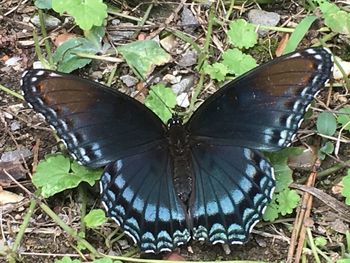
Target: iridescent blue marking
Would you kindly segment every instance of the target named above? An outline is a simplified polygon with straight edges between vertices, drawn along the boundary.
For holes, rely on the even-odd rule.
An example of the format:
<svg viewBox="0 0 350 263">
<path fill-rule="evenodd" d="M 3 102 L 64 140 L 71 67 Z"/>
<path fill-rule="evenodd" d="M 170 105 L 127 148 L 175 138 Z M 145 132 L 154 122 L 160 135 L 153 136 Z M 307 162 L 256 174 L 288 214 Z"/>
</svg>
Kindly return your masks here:
<svg viewBox="0 0 350 263">
<path fill-rule="evenodd" d="M 161 221 L 166 222 L 170 220 L 170 212 L 168 208 L 162 206 L 160 207 L 159 208 L 159 218 Z"/>
<path fill-rule="evenodd" d="M 126 201 L 130 203 L 134 196 L 134 192 L 130 187 L 126 187 L 128 188 L 125 188 L 122 194 L 122 196 Z"/>
<path fill-rule="evenodd" d="M 123 175 L 119 175 L 115 178 L 114 182 L 119 189 L 122 189 L 125 185 L 126 182 L 125 181 L 123 177 L 121 176 Z"/>
<path fill-rule="evenodd" d="M 218 205 L 216 201 L 211 201 L 207 203 L 206 208 L 206 209 L 208 216 L 214 215 L 218 213 L 219 211 Z M 202 205 L 202 207 L 204 211 L 204 207 Z"/>
<path fill-rule="evenodd" d="M 232 194 L 232 196 L 236 204 L 242 203 L 241 202 L 244 200 L 244 196 L 241 190 L 235 190 Z"/>
<path fill-rule="evenodd" d="M 139 212 L 141 213 L 143 211 L 144 207 L 144 205 L 145 205 L 143 200 L 138 196 L 137 196 L 134 201 L 133 204 L 133 208 Z"/>
<path fill-rule="evenodd" d="M 147 204 L 147 206 L 145 212 L 145 220 L 153 222 L 156 220 L 156 206 L 152 204 Z"/>
<path fill-rule="evenodd" d="M 225 215 L 232 213 L 233 213 L 234 209 L 234 207 L 230 198 L 228 198 L 230 197 L 226 195 L 221 199 L 219 200 L 220 204 L 222 210 Z"/>
</svg>

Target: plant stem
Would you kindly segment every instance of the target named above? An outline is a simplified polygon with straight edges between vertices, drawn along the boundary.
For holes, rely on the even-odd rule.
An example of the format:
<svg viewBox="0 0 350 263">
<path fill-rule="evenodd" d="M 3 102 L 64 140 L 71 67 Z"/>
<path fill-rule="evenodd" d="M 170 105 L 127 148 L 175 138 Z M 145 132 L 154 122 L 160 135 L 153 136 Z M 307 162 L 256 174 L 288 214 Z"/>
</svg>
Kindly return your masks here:
<svg viewBox="0 0 350 263">
<path fill-rule="evenodd" d="M 315 244 L 314 243 L 311 231 L 309 227 L 306 228 L 306 229 L 308 237 L 308 242 L 313 253 L 314 257 L 316 263 L 321 263 L 320 259 L 317 252 L 317 248 Z"/>
<path fill-rule="evenodd" d="M 197 67 L 200 72 L 200 77 L 197 85 L 193 93 L 190 104 L 189 111 L 190 114 L 188 115 L 189 117 L 194 110 L 194 105 L 197 100 L 198 96 L 202 90 L 204 81 L 205 74 L 201 68 L 206 60 L 208 59 L 209 48 L 211 41 L 211 37 L 213 28 L 213 24 L 215 20 L 215 8 L 213 3 L 210 8 L 208 22 L 208 27 L 206 35 L 206 37 L 203 50 L 200 55 L 198 62 L 198 66 Z"/>
<path fill-rule="evenodd" d="M 48 39 L 46 30 L 45 25 L 44 17 L 42 9 L 38 9 L 39 15 L 40 25 L 41 31 L 44 41 L 44 43 L 50 66 L 51 69 L 54 65 L 54 62 L 52 56 L 51 47 L 49 42 Z"/>
<path fill-rule="evenodd" d="M 26 228 L 27 229 L 30 219 L 32 216 L 34 212 L 35 206 L 37 205 L 37 201 L 34 197 L 33 199 L 31 199 L 29 208 L 28 209 L 26 214 L 23 219 L 23 223 L 21 225 L 18 233 L 16 236 L 15 242 L 14 243 L 12 247 L 12 251 L 15 252 L 19 249 L 21 242 L 25 233 Z"/>
<path fill-rule="evenodd" d="M 18 98 L 22 100 L 24 100 L 24 97 L 16 92 L 12 90 L 7 88 L 0 84 L 0 90 L 1 90 L 5 92 L 14 97 Z"/>
<path fill-rule="evenodd" d="M 55 214 L 46 204 L 42 203 L 41 202 L 40 206 L 43 210 L 46 213 L 65 231 L 74 238 L 78 241 L 83 244 L 83 246 L 87 249 L 96 257 L 101 257 L 101 255 L 89 242 L 82 238 L 78 235 L 77 231 L 76 231 L 68 226 L 68 225 L 64 223 L 62 219 Z"/>
</svg>

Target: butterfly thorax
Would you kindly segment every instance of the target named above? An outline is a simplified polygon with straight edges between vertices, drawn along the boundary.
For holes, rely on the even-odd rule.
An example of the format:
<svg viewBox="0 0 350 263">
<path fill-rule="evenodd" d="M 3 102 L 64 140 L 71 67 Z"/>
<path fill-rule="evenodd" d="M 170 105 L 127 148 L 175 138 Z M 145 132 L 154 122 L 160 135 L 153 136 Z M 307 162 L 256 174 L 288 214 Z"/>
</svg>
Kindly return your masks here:
<svg viewBox="0 0 350 263">
<path fill-rule="evenodd" d="M 177 116 L 173 116 L 168 123 L 168 140 L 170 153 L 172 156 L 172 163 L 174 188 L 178 196 L 182 201 L 183 203 L 188 204 L 192 190 L 193 184 L 193 179 L 191 159 L 189 144 L 189 136 L 183 124 L 181 119 Z"/>
</svg>

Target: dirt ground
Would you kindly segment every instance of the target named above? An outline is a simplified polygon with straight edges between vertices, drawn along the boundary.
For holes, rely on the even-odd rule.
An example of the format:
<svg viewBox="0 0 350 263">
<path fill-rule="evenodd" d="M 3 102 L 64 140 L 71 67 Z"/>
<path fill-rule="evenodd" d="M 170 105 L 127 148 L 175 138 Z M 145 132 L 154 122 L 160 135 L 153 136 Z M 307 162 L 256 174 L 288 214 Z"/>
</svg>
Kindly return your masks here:
<svg viewBox="0 0 350 263">
<path fill-rule="evenodd" d="M 42 159 L 47 154 L 59 151 L 60 147 L 48 125 L 39 118 L 23 101 L 0 88 L 0 154 L 18 149 L 28 149 L 32 154 L 25 158 L 25 162 L 11 164 L 8 170 L 25 188 L 34 193 L 35 189 L 31 183 L 27 170 L 32 171 L 32 164 Z M 1 0 L 0 5 L 2 11 L 0 15 L 0 84 L 18 93 L 20 92 L 20 80 L 23 70 L 30 67 L 36 59 L 32 34 L 34 27 L 27 21 L 37 12 L 31 1 L 9 1 Z M 259 260 L 267 262 L 284 262 L 287 256 L 295 214 L 273 223 L 259 223 L 246 244 L 228 246 L 203 244 L 199 242 L 191 242 L 189 248 L 183 247 L 176 252 L 187 260 L 210 260 L 214 261 L 231 260 Z M 75 240 L 57 225 L 53 221 L 40 207 L 36 206 L 35 210 L 20 246 L 18 254 L 22 262 L 53 262 L 55 258 L 59 258 L 64 255 L 78 257 Z M 25 197 L 20 203 L 0 207 L 1 232 L 0 245 L 0 250 L 5 244 L 10 245 L 14 242 L 20 226 L 30 204 L 30 197 L 27 192 L 10 180 L 8 184 L 2 186 L 4 190 L 18 194 Z M 313 229 L 315 234 L 321 235 L 327 238 L 329 245 L 326 250 L 331 256 L 341 252 L 341 244 L 344 240 L 343 229 L 349 226 L 347 222 L 340 220 L 338 226 L 330 226 L 330 221 L 339 220 L 337 213 L 317 200 L 313 203 L 312 216 L 315 225 Z M 119 240 L 113 243 L 112 247 L 106 247 L 103 235 L 107 236 L 118 227 L 110 221 L 95 231 L 88 230 L 86 238 L 99 252 L 111 255 L 123 255 L 128 254 L 136 256 L 138 252 L 127 237 L 121 235 L 122 231 L 118 231 L 116 236 L 120 235 Z M 43 201 L 54 211 L 72 228 L 78 230 L 80 226 L 80 203 L 77 190 L 63 192 L 50 199 Z M 265 10 L 273 11 L 282 15 L 283 19 L 287 19 L 301 11 L 300 5 L 284 5 L 279 1 L 274 5 L 263 6 Z M 341 200 L 340 196 L 335 194 L 332 190 L 345 170 L 338 170 L 334 175 L 324 177 L 321 181 L 317 182 L 316 187 Z M 157 22 L 162 23 L 173 10 L 173 5 L 163 5 L 156 11 Z M 88 207 L 100 207 L 97 188 L 88 188 Z M 349 147 L 345 144 L 341 144 L 340 156 L 346 159 L 349 154 Z M 332 158 L 328 158 L 321 165 L 321 170 L 331 167 L 336 163 Z M 90 73 L 96 68 L 107 66 L 101 62 L 95 62 L 86 69 Z M 143 13 L 142 9 L 130 9 L 128 14 L 138 17 Z M 296 179 L 307 176 L 308 172 L 297 170 L 295 174 Z M 4 63 L 11 58 L 15 58 L 16 62 L 9 66 Z M 321 100 L 326 101 L 328 93 L 323 92 Z M 255 5 L 247 5 L 246 8 L 253 8 Z M 5 261 L 0 254 L 0 263 Z M 338 87 L 337 92 L 341 93 L 342 89 Z M 203 34 L 198 34 L 199 38 L 203 38 Z M 51 13 L 58 18 L 59 14 Z M 308 45 L 306 37 L 304 45 Z M 171 21 L 170 25 L 177 24 Z M 82 69 L 77 74 L 86 70 Z M 153 257 L 146 255 L 142 257 Z"/>
</svg>

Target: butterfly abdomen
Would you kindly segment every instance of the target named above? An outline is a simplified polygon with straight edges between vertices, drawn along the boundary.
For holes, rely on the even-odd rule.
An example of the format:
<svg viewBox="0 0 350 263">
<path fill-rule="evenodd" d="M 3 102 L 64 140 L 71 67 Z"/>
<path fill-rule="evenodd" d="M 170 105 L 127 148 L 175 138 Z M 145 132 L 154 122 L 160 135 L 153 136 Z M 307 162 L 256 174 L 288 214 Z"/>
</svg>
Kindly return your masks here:
<svg viewBox="0 0 350 263">
<path fill-rule="evenodd" d="M 192 163 L 188 139 L 189 137 L 184 127 L 180 118 L 176 116 L 172 116 L 174 117 L 168 121 L 169 132 L 169 147 L 170 153 L 172 157 L 172 162 L 171 166 L 173 170 L 173 177 L 174 187 L 177 195 L 183 203 L 187 205 L 191 195 L 194 183 L 193 182 Z"/>
</svg>

